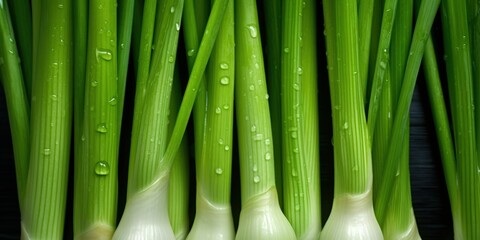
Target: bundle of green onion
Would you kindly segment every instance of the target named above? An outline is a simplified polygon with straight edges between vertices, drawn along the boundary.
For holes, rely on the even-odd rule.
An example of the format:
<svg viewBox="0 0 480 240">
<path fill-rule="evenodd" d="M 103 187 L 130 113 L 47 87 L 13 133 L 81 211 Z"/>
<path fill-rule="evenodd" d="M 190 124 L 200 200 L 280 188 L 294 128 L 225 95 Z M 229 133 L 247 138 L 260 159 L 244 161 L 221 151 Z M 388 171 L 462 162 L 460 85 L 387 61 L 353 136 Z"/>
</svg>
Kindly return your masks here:
<svg viewBox="0 0 480 240">
<path fill-rule="evenodd" d="M 441 71 L 430 32 L 441 0 L 322 0 L 285 0 L 257 2 L 253 0 L 94 0 L 85 1 L 0 0 L 0 78 L 5 94 L 12 137 L 21 221 L 19 233 L 25 239 L 173 239 L 420 239 L 412 203 L 409 163 L 409 110 L 422 59 L 435 122 L 454 224 L 455 239 L 480 239 L 480 174 L 477 156 L 480 144 L 480 116 L 473 106 L 480 105 L 480 33 L 480 5 L 477 1 L 445 0 L 441 3 L 441 19 L 450 110 L 443 99 Z M 334 189 L 333 204 L 326 223 L 322 226 L 321 206 L 328 204 L 320 198 L 320 128 L 333 128 L 334 168 Z M 329 81 L 332 126 L 320 125 L 319 103 L 318 86 L 320 81 Z M 319 42 L 318 31 L 324 32 L 327 66 L 319 66 Z M 119 181 L 119 166 L 129 166 L 125 181 Z M 65 232 L 65 222 L 73 222 L 73 232 Z M 318 68 L 327 68 L 329 74 L 322 77 Z M 120 155 L 120 148 L 128 148 L 129 156 Z M 133 105 L 133 114 L 123 111 Z M 239 201 L 232 201 L 232 195 L 241 197 Z M 68 192 L 73 193 L 73 199 L 67 199 Z M 132 115 L 132 121 L 121 121 Z"/>
</svg>

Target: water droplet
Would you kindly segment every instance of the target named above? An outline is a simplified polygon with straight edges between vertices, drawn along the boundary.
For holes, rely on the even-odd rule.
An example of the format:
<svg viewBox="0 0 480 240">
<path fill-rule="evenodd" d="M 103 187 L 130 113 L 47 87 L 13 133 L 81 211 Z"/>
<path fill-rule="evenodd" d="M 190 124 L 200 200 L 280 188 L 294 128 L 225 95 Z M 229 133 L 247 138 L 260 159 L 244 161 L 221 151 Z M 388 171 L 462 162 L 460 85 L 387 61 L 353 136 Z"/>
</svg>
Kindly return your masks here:
<svg viewBox="0 0 480 240">
<path fill-rule="evenodd" d="M 229 108 L 229 106 L 230 105 L 227 104 L 223 105 L 223 109 L 226 110 L 230 109 Z"/>
<path fill-rule="evenodd" d="M 297 132 L 296 131 L 292 131 L 294 132 L 291 132 L 291 137 L 292 139 L 296 139 L 298 136 Z"/>
<path fill-rule="evenodd" d="M 227 144 L 224 148 L 225 151 L 229 151 L 230 149 L 230 148 Z"/>
<path fill-rule="evenodd" d="M 385 53 L 387 53 L 388 52 L 387 48 L 384 48 L 383 51 Z"/>
<path fill-rule="evenodd" d="M 292 169 L 291 174 L 293 177 L 297 177 L 298 175 L 297 171 L 294 169 Z"/>
<path fill-rule="evenodd" d="M 94 80 L 92 81 L 91 82 L 91 86 L 94 87 L 98 86 L 98 81 Z"/>
<path fill-rule="evenodd" d="M 174 61 L 174 59 L 173 55 L 170 55 L 168 59 L 168 62 L 173 63 Z"/>
<path fill-rule="evenodd" d="M 221 63 L 220 65 L 220 69 L 224 70 L 228 70 L 229 69 L 229 65 L 226 63 Z"/>
<path fill-rule="evenodd" d="M 257 128 L 256 125 L 252 125 L 251 128 L 251 132 L 256 132 Z"/>
<path fill-rule="evenodd" d="M 170 11 L 170 13 L 174 13 L 175 11 L 175 7 L 173 6 L 171 6 Z"/>
<path fill-rule="evenodd" d="M 257 36 L 257 28 L 253 25 L 249 25 L 246 27 L 248 27 L 250 35 L 252 38 L 256 38 Z"/>
<path fill-rule="evenodd" d="M 228 85 L 229 83 L 229 79 L 226 75 L 224 78 L 223 76 L 220 80 L 220 83 L 223 85 Z"/>
<path fill-rule="evenodd" d="M 254 141 L 261 141 L 263 138 L 263 134 L 257 133 L 259 134 L 254 135 L 253 138 Z"/>
<path fill-rule="evenodd" d="M 296 83 L 293 84 L 293 89 L 298 91 L 299 89 L 300 91 L 300 85 Z"/>
<path fill-rule="evenodd" d="M 265 99 L 268 100 L 269 98 L 269 94 L 267 94 L 269 93 L 265 94 Z"/>
<path fill-rule="evenodd" d="M 259 183 L 260 181 L 260 177 L 258 176 L 254 176 L 253 180 L 255 184 L 256 183 Z"/>
<path fill-rule="evenodd" d="M 96 55 L 97 61 L 101 61 L 99 60 L 102 59 L 106 61 L 111 61 L 113 57 L 112 56 L 112 52 L 110 50 L 97 48 L 96 51 Z"/>
<path fill-rule="evenodd" d="M 298 75 L 302 75 L 303 73 L 303 69 L 300 67 L 298 67 L 297 70 Z"/>
<path fill-rule="evenodd" d="M 60 9 L 63 9 L 64 7 L 64 5 L 63 4 L 59 4 L 56 6 Z"/>
<path fill-rule="evenodd" d="M 57 101 L 58 98 L 57 95 L 53 94 L 50 96 L 50 99 L 53 101 Z"/>
<path fill-rule="evenodd" d="M 224 140 L 220 138 L 219 137 L 218 142 L 221 146 L 222 145 L 224 144 Z"/>
<path fill-rule="evenodd" d="M 216 114 L 220 114 L 221 112 L 221 108 L 219 107 L 217 107 L 215 111 Z"/>
<path fill-rule="evenodd" d="M 192 56 L 195 54 L 195 49 L 190 49 L 189 51 L 188 49 L 187 55 L 191 57 Z"/>
<path fill-rule="evenodd" d="M 121 49 L 124 49 L 125 48 L 125 44 L 123 43 L 120 44 Z"/>
<path fill-rule="evenodd" d="M 176 26 L 176 30 L 179 31 L 180 29 L 180 25 L 181 24 L 177 23 L 174 25 Z"/>
<path fill-rule="evenodd" d="M 295 153 L 299 153 L 299 148 L 294 148 L 293 151 Z"/>
<path fill-rule="evenodd" d="M 95 168 L 95 174 L 99 176 L 105 176 L 109 174 L 110 173 L 110 169 L 109 164 L 105 161 L 100 161 L 96 163 Z"/>
<path fill-rule="evenodd" d="M 82 142 L 86 140 L 85 135 L 83 135 L 82 134 L 81 139 Z"/>
<path fill-rule="evenodd" d="M 114 106 L 117 104 L 117 98 L 116 97 L 112 97 L 108 102 L 109 105 Z"/>
<path fill-rule="evenodd" d="M 48 148 L 46 148 L 43 150 L 43 154 L 46 156 L 49 156 L 51 152 L 52 151 Z"/>
<path fill-rule="evenodd" d="M 268 160 L 266 161 L 271 160 L 271 155 L 268 151 L 265 155 L 265 160 Z"/>
<path fill-rule="evenodd" d="M 268 138 L 265 139 L 265 144 L 268 145 L 270 145 L 271 144 L 271 140 Z"/>
<path fill-rule="evenodd" d="M 383 61 L 380 62 L 380 67 L 383 69 L 385 69 L 387 65 L 385 65 L 387 64 Z"/>
<path fill-rule="evenodd" d="M 108 131 L 105 123 L 101 123 L 97 125 L 96 131 L 100 133 L 107 133 L 107 131 Z"/>
<path fill-rule="evenodd" d="M 343 128 L 344 130 L 348 129 L 349 125 L 348 127 L 348 122 L 346 122 L 343 124 Z"/>
<path fill-rule="evenodd" d="M 215 172 L 218 176 L 219 175 L 223 174 L 223 169 L 221 168 L 216 168 Z"/>
<path fill-rule="evenodd" d="M 252 170 L 253 172 L 257 172 L 258 170 L 258 168 L 257 164 L 254 164 Z"/>
<path fill-rule="evenodd" d="M 290 49 L 288 48 L 284 48 L 284 53 L 289 53 L 290 51 Z"/>
</svg>

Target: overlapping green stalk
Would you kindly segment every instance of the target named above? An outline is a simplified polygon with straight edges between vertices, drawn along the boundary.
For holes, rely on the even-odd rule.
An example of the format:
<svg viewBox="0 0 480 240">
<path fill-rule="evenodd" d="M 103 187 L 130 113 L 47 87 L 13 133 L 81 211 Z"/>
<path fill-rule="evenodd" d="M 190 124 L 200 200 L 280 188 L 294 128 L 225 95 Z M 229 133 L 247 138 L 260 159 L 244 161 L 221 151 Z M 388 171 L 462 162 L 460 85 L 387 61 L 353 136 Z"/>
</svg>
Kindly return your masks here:
<svg viewBox="0 0 480 240">
<path fill-rule="evenodd" d="M 12 138 L 14 155 L 18 197 L 21 213 L 23 208 L 23 203 L 25 199 L 25 191 L 27 179 L 30 154 L 30 106 L 26 91 L 22 72 L 22 68 L 18 60 L 19 56 L 11 22 L 7 2 L 0 6 L 0 82 L 4 89 Z"/>
<path fill-rule="evenodd" d="M 461 233 L 454 235 L 468 239 L 473 239 L 480 238 L 480 229 L 478 228 L 480 221 L 480 207 L 478 203 L 480 200 L 480 176 L 478 170 L 478 140 L 475 135 L 478 131 L 476 124 L 477 121 L 474 106 L 476 96 L 474 88 L 479 79 L 474 78 L 473 73 L 479 70 L 473 67 L 471 47 L 471 39 L 469 30 L 468 13 L 473 6 L 467 5 L 467 1 L 448 1 L 442 1 L 442 20 L 447 72 L 450 101 L 450 105 L 452 116 L 453 131 L 456 162 L 459 212 L 460 218 L 454 220 L 460 220 L 461 228 Z"/>
<path fill-rule="evenodd" d="M 379 222 L 384 224 L 387 208 L 390 204 L 393 193 L 392 186 L 395 184 L 397 175 L 401 177 L 401 163 L 405 161 L 397 161 L 403 150 L 404 146 L 404 141 L 408 120 L 410 106 L 417 77 L 426 42 L 439 5 L 439 1 L 422 1 L 409 50 L 401 88 L 398 98 L 396 108 L 394 114 L 394 119 L 391 132 L 387 154 L 385 159 L 384 168 L 377 194 L 375 198 L 375 213 Z"/>
<path fill-rule="evenodd" d="M 197 173 L 197 192 L 196 201 L 197 205 L 195 219 L 187 239 L 233 239 L 235 233 L 230 203 L 232 161 L 233 111 L 233 106 L 235 62 L 235 57 L 233 1 L 229 1 L 220 31 L 211 56 L 209 62 L 205 101 L 206 114 L 203 114 L 205 119 L 198 119 L 199 124 L 204 124 L 203 135 L 195 142 L 202 145 L 200 159 L 196 159 Z"/>
</svg>

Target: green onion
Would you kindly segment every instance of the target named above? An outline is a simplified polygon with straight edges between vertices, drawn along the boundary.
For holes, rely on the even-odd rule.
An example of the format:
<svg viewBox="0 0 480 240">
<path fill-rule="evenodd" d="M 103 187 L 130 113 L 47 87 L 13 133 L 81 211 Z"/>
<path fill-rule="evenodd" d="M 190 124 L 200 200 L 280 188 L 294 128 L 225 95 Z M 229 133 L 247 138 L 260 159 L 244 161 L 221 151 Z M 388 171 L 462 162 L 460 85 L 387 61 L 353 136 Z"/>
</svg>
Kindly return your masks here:
<svg viewBox="0 0 480 240">
<path fill-rule="evenodd" d="M 264 19 L 266 26 L 265 32 L 266 46 L 265 62 L 267 86 L 268 87 L 272 132 L 272 142 L 274 146 L 281 146 L 282 142 L 282 130 L 281 113 L 281 55 L 282 51 L 281 46 L 282 29 L 281 31 L 282 13 L 282 0 L 273 1 L 265 0 L 263 2 L 264 14 Z M 275 166 L 275 171 L 276 187 L 281 208 L 283 208 L 283 181 L 282 164 L 277 163 Z M 274 147 L 274 154 L 277 159 L 282 159 L 282 151 L 281 147 Z"/>
<path fill-rule="evenodd" d="M 72 34 L 70 26 L 72 22 L 71 16 L 72 4 L 68 1 L 34 1 L 33 8 L 39 20 L 34 26 L 34 32 L 42 32 L 37 37 L 33 56 L 37 58 L 33 63 L 34 78 L 32 88 L 31 127 L 31 138 L 30 161 L 24 201 L 22 216 L 22 239 L 63 239 L 70 147 L 70 133 L 72 117 L 72 83 L 73 71 L 72 67 L 73 61 L 72 57 L 73 50 L 71 46 Z"/>
<path fill-rule="evenodd" d="M 473 78 L 472 59 L 470 45 L 470 36 L 467 18 L 468 8 L 474 7 L 467 5 L 467 1 L 447 1 L 442 1 L 442 19 L 444 42 L 447 56 L 446 61 L 448 82 L 450 98 L 450 105 L 452 117 L 456 163 L 459 211 L 461 227 L 461 233 L 455 235 L 468 239 L 475 239 L 480 238 L 480 229 L 478 228 L 480 219 L 480 206 L 477 205 L 480 200 L 480 181 L 478 169 L 478 145 L 476 137 L 475 122 L 474 99 L 477 93 L 474 92 L 474 83 L 478 80 Z"/>
<path fill-rule="evenodd" d="M 328 66 L 330 83 L 332 106 L 335 180 L 334 199 L 332 210 L 321 234 L 321 238 L 328 239 L 382 239 L 382 233 L 374 215 L 372 201 L 372 173 L 370 145 L 367 124 L 364 109 L 359 70 L 359 60 L 357 4 L 357 0 L 345 1 L 334 1 L 324 0 L 324 11 Z"/>
<path fill-rule="evenodd" d="M 426 43 L 423 61 L 423 65 L 429 98 L 431 105 L 434 123 L 440 151 L 446 184 L 448 192 L 453 220 L 453 224 L 455 239 L 462 239 L 461 235 L 462 231 L 460 215 L 459 193 L 457 186 L 457 175 L 455 153 L 452 134 L 447 114 L 446 106 L 443 95 L 442 87 L 440 81 L 440 76 L 432 38 L 430 36 Z"/>
<path fill-rule="evenodd" d="M 396 161 L 402 154 L 402 150 L 404 146 L 404 141 L 408 120 L 410 106 L 414 88 L 424 50 L 425 43 L 427 39 L 440 2 L 436 0 L 434 1 L 422 1 L 420 8 L 411 43 L 402 83 L 402 86 L 397 103 L 389 143 L 389 148 L 385 160 L 384 169 L 381 178 L 382 180 L 378 189 L 378 193 L 375 199 L 375 213 L 379 222 L 383 224 L 385 220 L 385 216 L 387 211 L 387 207 L 390 203 L 392 194 L 392 187 L 396 180 L 397 173 L 402 174 L 400 171 L 401 161 Z"/>
<path fill-rule="evenodd" d="M 284 0 L 283 42 L 282 65 L 282 82 L 281 86 L 282 94 L 282 140 L 284 203 L 284 211 L 299 239 L 310 239 L 319 237 L 321 228 L 319 186 L 319 156 L 317 90 L 316 55 L 316 38 L 314 29 L 315 19 L 314 10 L 315 6 L 313 1 L 296 1 Z"/>
<path fill-rule="evenodd" d="M 132 138 L 131 157 L 129 171 L 127 202 L 121 221 L 113 239 L 144 238 L 153 238 L 166 237 L 173 238 L 174 234 L 168 219 L 168 177 L 168 173 L 161 178 L 156 178 L 157 170 L 163 164 L 159 160 L 164 154 L 168 139 L 168 116 L 175 61 L 179 32 L 179 26 L 183 8 L 183 1 L 167 0 L 158 4 L 157 8 L 150 9 L 147 1 L 145 5 L 144 13 L 157 14 L 145 17 L 141 27 L 148 27 L 153 17 L 155 23 L 155 31 L 160 33 L 156 39 L 152 33 L 153 28 L 142 32 L 142 40 L 147 38 L 147 43 L 141 45 L 147 47 L 140 52 L 137 82 L 137 89 Z M 153 37 L 156 41 L 151 60 L 149 52 L 152 45 L 148 43 Z M 141 54 L 146 52 L 146 56 Z"/>
<path fill-rule="evenodd" d="M 233 114 L 234 77 L 235 69 L 235 55 L 233 1 L 230 1 L 225 13 L 222 25 L 209 61 L 208 75 L 206 86 L 206 102 L 208 102 L 205 117 L 200 123 L 205 123 L 203 137 L 195 143 L 202 145 L 201 158 L 196 160 L 197 168 L 196 216 L 192 227 L 187 239 L 233 239 L 235 234 L 230 203 L 232 156 Z"/>
<path fill-rule="evenodd" d="M 185 135 L 182 142 L 171 170 L 168 195 L 169 198 L 168 203 L 168 210 L 170 222 L 176 239 L 185 239 L 190 230 L 189 209 L 189 184 L 190 177 L 189 164 L 189 159 L 188 140 Z M 169 122 L 174 122 L 177 116 L 178 109 L 180 105 L 181 95 L 181 85 L 179 73 L 179 64 L 176 64 L 174 75 L 174 79 L 172 87 L 172 98 L 170 102 L 170 109 Z"/>
<path fill-rule="evenodd" d="M 10 19 L 7 3 L 5 1 L 0 7 L 0 81 L 4 89 L 13 144 L 18 196 L 20 208 L 20 212 L 23 212 L 23 203 L 25 200 L 25 191 L 28 173 L 28 169 L 30 154 L 30 123 L 29 119 L 30 113 L 30 107 L 23 79 L 22 70 L 18 60 L 19 56 L 18 53 L 12 25 Z"/>
<path fill-rule="evenodd" d="M 118 145 L 119 141 L 117 95 L 117 25 L 116 2 L 112 0 L 89 1 L 88 17 L 88 36 L 85 73 L 86 78 L 84 92 L 84 107 L 81 142 L 79 144 L 81 151 L 75 161 L 79 161 L 75 168 L 77 195 L 75 206 L 77 214 L 74 221 L 74 234 L 76 238 L 84 239 L 99 238 L 103 237 L 110 238 L 113 234 L 116 222 Z"/>
<path fill-rule="evenodd" d="M 238 129 L 238 141 L 240 164 L 240 174 L 242 205 L 236 239 L 295 239 L 295 233 L 280 208 L 275 185 L 275 172 L 270 118 L 267 89 L 265 79 L 265 74 L 256 3 L 255 1 L 237 0 L 235 6 L 236 64 L 236 84 L 235 88 L 237 125 Z"/>
<path fill-rule="evenodd" d="M 11 11 L 13 29 L 15 33 L 15 39 L 18 41 L 17 46 L 21 62 L 22 70 L 24 78 L 26 92 L 29 100 L 31 96 L 32 78 L 32 19 L 30 2 L 26 0 L 15 0 L 13 1 L 9 1 L 9 7 Z"/>
</svg>

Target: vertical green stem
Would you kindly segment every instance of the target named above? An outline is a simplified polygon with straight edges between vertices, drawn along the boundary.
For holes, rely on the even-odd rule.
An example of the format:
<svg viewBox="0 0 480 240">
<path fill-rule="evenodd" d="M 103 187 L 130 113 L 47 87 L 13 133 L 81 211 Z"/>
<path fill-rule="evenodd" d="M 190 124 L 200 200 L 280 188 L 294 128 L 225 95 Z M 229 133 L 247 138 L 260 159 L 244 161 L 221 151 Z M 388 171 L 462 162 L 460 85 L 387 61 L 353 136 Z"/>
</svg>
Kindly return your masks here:
<svg viewBox="0 0 480 240">
<path fill-rule="evenodd" d="M 47 1 L 38 2 L 39 22 L 33 27 L 38 27 L 37 32 L 43 32 L 38 37 L 37 59 L 34 63 L 35 74 L 32 89 L 31 128 L 31 145 L 29 170 L 22 215 L 22 238 L 43 239 L 62 239 L 64 226 L 70 147 L 72 112 L 72 63 L 72 36 L 71 27 L 72 21 L 71 16 L 72 6 L 71 1 L 64 1 L 55 2 Z"/>
<path fill-rule="evenodd" d="M 5 3 L 0 7 L 0 81 L 4 89 L 12 138 L 15 163 L 18 197 L 21 213 L 23 210 L 23 204 L 25 197 L 25 191 L 29 167 L 30 149 L 30 106 L 26 92 L 22 73 L 22 69 L 18 61 L 19 55 L 18 55 L 16 43 L 9 15 L 8 7 Z"/>
<path fill-rule="evenodd" d="M 117 91 L 117 25 L 116 0 L 95 0 L 89 2 L 88 17 L 88 37 L 86 57 L 86 72 L 83 126 L 81 140 L 81 158 L 76 158 L 77 163 L 75 171 L 78 176 L 75 184 L 77 197 L 73 207 L 77 209 L 74 224 L 74 234 L 76 238 L 85 239 L 104 237 L 110 238 L 113 234 L 116 224 L 118 144 L 119 132 L 118 128 Z"/>
</svg>

